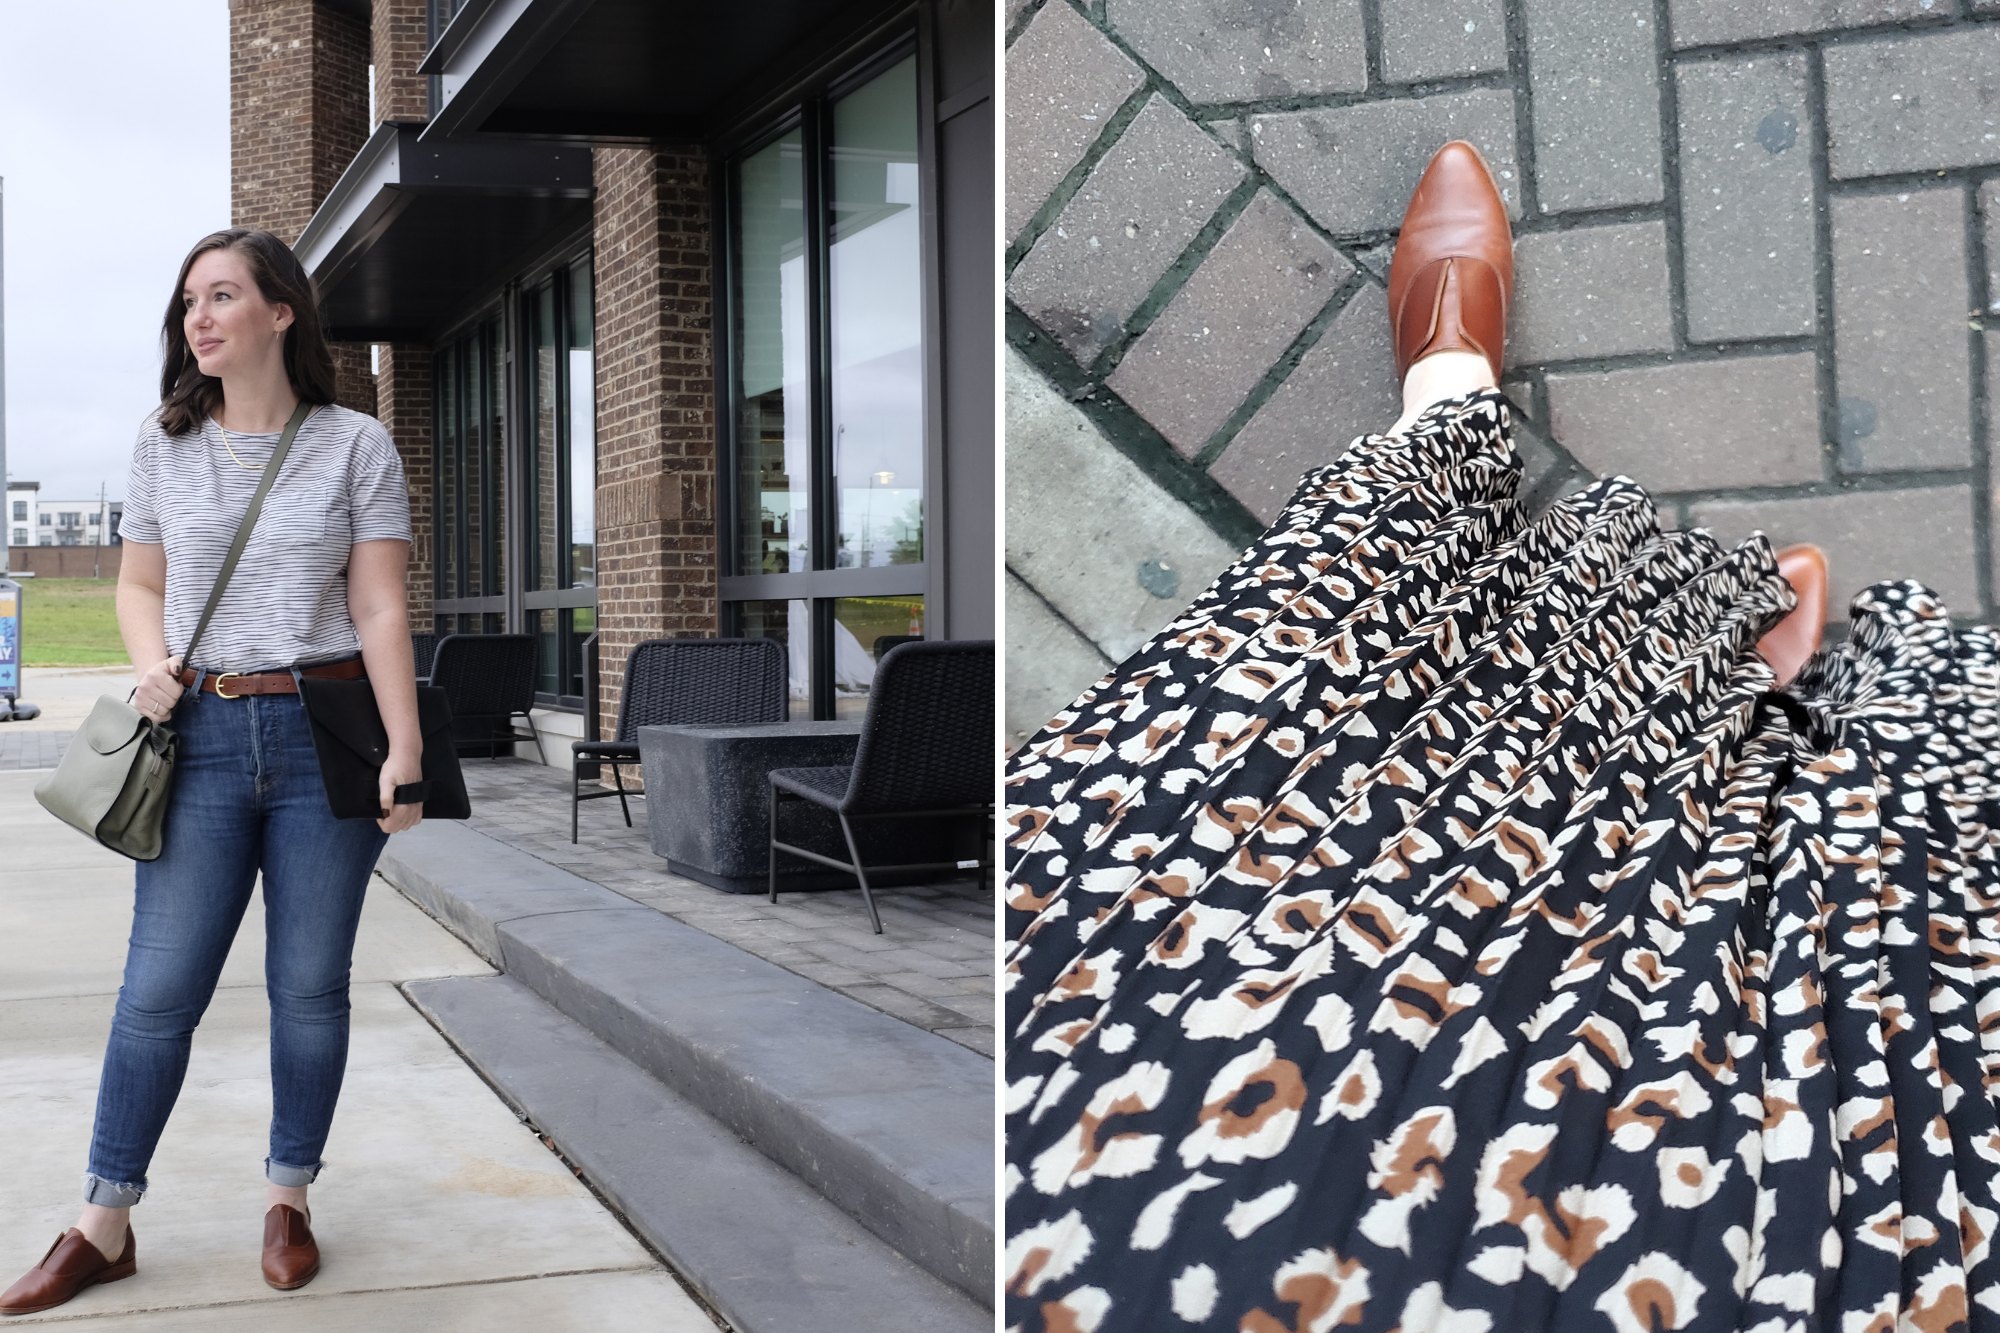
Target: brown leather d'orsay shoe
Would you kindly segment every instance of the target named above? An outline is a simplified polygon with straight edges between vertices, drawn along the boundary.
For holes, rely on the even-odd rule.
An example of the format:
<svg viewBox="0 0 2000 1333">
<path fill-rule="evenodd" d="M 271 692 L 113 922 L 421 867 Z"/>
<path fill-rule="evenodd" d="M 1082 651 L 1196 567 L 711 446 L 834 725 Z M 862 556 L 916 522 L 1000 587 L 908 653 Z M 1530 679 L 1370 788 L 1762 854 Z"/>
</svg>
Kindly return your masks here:
<svg viewBox="0 0 2000 1333">
<path fill-rule="evenodd" d="M 1829 574 L 1826 556 L 1817 546 L 1801 544 L 1778 551 L 1776 558 L 1780 574 L 1789 582 L 1798 597 L 1795 608 L 1758 641 L 1758 651 L 1774 669 L 1779 687 L 1789 683 L 1818 649 L 1826 616 Z"/>
<path fill-rule="evenodd" d="M 313 1279 L 320 1267 L 320 1254 L 305 1214 L 284 1204 L 275 1204 L 266 1212 L 261 1271 L 267 1284 L 278 1290 L 289 1290 L 301 1287 Z"/>
<path fill-rule="evenodd" d="M 1398 380 L 1418 358 L 1452 349 L 1473 352 L 1486 357 L 1498 383 L 1513 279 L 1511 232 L 1505 206 L 1486 162 L 1470 143 L 1452 140 L 1439 149 L 1426 168 L 1408 204 L 1392 260 L 1388 290 Z"/>
<path fill-rule="evenodd" d="M 87 1286 L 116 1281 L 136 1274 L 136 1244 L 133 1232 L 128 1225 L 122 1254 L 116 1261 L 107 1258 L 75 1227 L 60 1235 L 43 1260 L 0 1296 L 0 1314 L 15 1315 L 34 1313 L 63 1305 Z"/>
</svg>

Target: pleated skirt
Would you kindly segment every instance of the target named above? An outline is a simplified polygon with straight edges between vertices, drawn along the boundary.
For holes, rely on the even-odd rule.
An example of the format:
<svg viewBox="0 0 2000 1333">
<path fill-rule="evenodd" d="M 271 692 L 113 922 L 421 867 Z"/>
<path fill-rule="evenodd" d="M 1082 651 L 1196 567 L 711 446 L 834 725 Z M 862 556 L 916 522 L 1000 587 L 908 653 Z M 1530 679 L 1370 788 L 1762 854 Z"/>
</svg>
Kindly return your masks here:
<svg viewBox="0 0 2000 1333">
<path fill-rule="evenodd" d="M 1754 643 L 1794 602 L 1761 535 L 1728 550 L 1704 532 L 1663 530 L 1649 494 L 1628 478 L 1603 479 L 1531 519 L 1521 504 L 1505 399 L 1488 392 L 1434 407 L 1407 436 L 1367 436 L 1302 484 L 1274 526 L 1175 621 L 1058 716 L 1010 761 L 1006 779 L 1005 1326 L 1028 1333 L 1610 1330 L 1930 1331 L 2000 1328 L 1995 1078 L 2000 889 L 1992 789 L 2000 651 L 1991 630 L 1959 628 L 1920 584 L 1878 584 L 1855 598 L 1850 629 L 1781 693 Z"/>
</svg>

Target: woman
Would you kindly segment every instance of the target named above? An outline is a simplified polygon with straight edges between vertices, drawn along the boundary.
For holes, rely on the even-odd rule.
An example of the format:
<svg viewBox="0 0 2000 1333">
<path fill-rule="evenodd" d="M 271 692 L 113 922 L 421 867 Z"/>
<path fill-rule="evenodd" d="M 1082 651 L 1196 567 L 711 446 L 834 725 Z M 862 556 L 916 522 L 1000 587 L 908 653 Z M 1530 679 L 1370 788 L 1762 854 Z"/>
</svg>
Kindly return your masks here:
<svg viewBox="0 0 2000 1333">
<path fill-rule="evenodd" d="M 1730 550 L 1704 532 L 1662 531 L 1653 499 L 1628 478 L 1606 478 L 1533 515 L 1515 498 L 1521 472 L 1497 382 L 1509 281 L 1506 214 L 1476 152 L 1457 143 L 1433 159 L 1399 235 L 1388 292 L 1407 415 L 1307 476 L 1273 527 L 1174 622 L 1046 726 L 1009 764 L 1006 1323 L 1018 1332 L 1225 1329 L 1244 1333 L 2000 1328 L 2000 1029 L 2000 643 L 1991 629 L 1961 628 L 1916 584 L 1879 584 L 1854 599 L 1848 638 L 1814 655 L 1824 566 L 1805 559 L 1793 584 L 1761 535 Z"/>
<path fill-rule="evenodd" d="M 411 531 L 404 477 L 394 445 L 379 422 L 335 405 L 335 372 L 309 277 L 286 245 L 266 232 L 235 228 L 205 237 L 187 256 L 165 319 L 161 409 L 145 422 L 135 448 L 122 529 L 125 551 L 116 601 L 122 634 L 139 677 L 133 706 L 180 735 L 179 761 L 159 859 L 138 864 L 133 931 L 101 1080 L 82 1214 L 37 1266 L 0 1297 L 0 1314 L 30 1313 L 63 1304 L 84 1287 L 136 1272 L 130 1211 L 147 1189 L 147 1169 L 184 1078 L 192 1033 L 205 1010 L 260 871 L 264 892 L 273 1100 L 262 1273 L 279 1290 L 304 1286 L 319 1270 L 306 1191 L 318 1174 L 347 1059 L 350 960 L 366 885 L 388 835 L 417 825 L 422 807 L 392 803 L 393 787 L 421 780 L 421 749 L 404 587 Z M 382 818 L 342 821 L 331 815 L 297 685 L 298 676 L 371 677 L 391 747 L 381 772 Z M 263 469 L 300 404 L 309 408 L 193 662 L 182 658 Z"/>
</svg>

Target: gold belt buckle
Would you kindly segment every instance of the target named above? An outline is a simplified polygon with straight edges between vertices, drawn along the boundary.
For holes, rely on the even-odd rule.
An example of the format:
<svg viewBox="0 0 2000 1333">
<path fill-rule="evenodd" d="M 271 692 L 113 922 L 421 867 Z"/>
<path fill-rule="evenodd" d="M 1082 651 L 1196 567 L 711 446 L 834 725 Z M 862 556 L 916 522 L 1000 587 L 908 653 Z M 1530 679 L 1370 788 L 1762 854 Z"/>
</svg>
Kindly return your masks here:
<svg viewBox="0 0 2000 1333">
<path fill-rule="evenodd" d="M 215 692 L 218 697 L 229 699 L 233 699 L 247 696 L 228 693 L 224 687 L 223 682 L 242 673 L 229 672 L 218 674 L 215 678 Z"/>
</svg>

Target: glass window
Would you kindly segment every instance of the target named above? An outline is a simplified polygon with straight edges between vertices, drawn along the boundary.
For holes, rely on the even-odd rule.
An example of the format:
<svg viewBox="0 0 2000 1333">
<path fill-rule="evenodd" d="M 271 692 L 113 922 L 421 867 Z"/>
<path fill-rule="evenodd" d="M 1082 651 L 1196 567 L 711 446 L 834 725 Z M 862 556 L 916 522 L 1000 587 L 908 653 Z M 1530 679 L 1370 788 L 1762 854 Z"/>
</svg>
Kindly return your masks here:
<svg viewBox="0 0 2000 1333">
<path fill-rule="evenodd" d="M 922 596 L 838 598 L 833 603 L 834 713 L 837 718 L 859 719 L 865 712 L 875 667 L 881 656 L 900 644 L 924 638 Z"/>
<path fill-rule="evenodd" d="M 832 461 L 838 496 L 838 533 L 834 567 L 865 567 L 922 561 L 923 390 L 921 253 L 919 227 L 916 61 L 912 56 L 833 104 L 830 238 Z"/>
<path fill-rule="evenodd" d="M 789 711 L 794 718 L 811 718 L 812 711 L 809 664 L 811 635 L 810 624 L 810 603 L 803 599 L 746 601 L 738 604 L 739 632 L 743 637 L 776 638 L 786 645 L 789 663 Z"/>
<path fill-rule="evenodd" d="M 806 99 L 794 109 L 796 124 L 730 164 L 729 322 L 731 531 L 725 543 L 730 632 L 786 638 L 793 665 L 795 704 L 820 717 L 854 717 L 864 710 L 879 653 L 922 631 L 925 549 L 926 347 L 918 87 L 915 55 L 894 55 L 837 91 Z"/>
<path fill-rule="evenodd" d="M 596 586 L 595 524 L 596 464 L 594 350 L 594 288 L 591 264 L 587 259 L 573 266 L 568 275 L 569 316 L 567 321 L 568 377 L 566 392 L 568 411 L 568 535 L 570 586 Z"/>
<path fill-rule="evenodd" d="M 505 551 L 504 411 L 505 351 L 497 317 L 441 349 L 435 361 L 436 409 L 437 547 L 435 596 L 441 601 L 498 596 L 505 594 Z"/>
<path fill-rule="evenodd" d="M 736 473 L 736 561 L 739 574 L 780 573 L 811 568 L 809 513 L 811 430 L 808 367 L 806 271 L 801 132 L 794 130 L 737 165 L 734 228 L 734 344 L 738 407 Z"/>
</svg>

